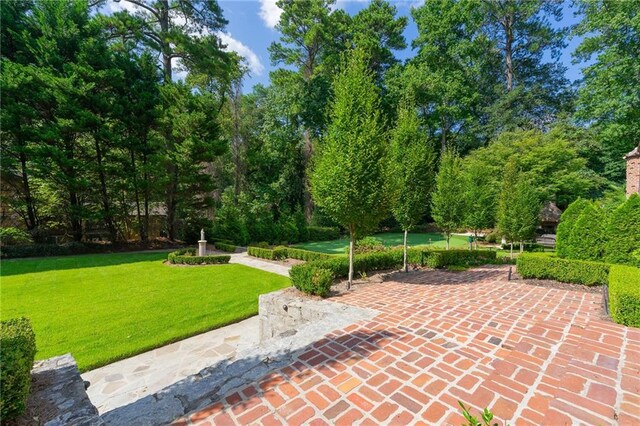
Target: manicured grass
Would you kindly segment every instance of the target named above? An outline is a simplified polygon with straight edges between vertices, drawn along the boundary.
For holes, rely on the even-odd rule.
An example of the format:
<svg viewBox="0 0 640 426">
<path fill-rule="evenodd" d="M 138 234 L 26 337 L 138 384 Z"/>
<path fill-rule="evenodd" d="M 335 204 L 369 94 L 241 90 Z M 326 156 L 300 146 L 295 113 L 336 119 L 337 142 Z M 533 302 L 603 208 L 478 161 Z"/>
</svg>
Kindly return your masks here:
<svg viewBox="0 0 640 426">
<path fill-rule="evenodd" d="M 36 333 L 37 359 L 42 359 L 70 352 L 76 359 L 81 370 L 85 371 L 152 348 L 234 322 L 256 314 L 258 309 L 258 295 L 290 286 L 288 278 L 240 265 L 176 266 L 164 265 L 167 253 L 144 253 L 140 254 L 117 254 L 74 256 L 40 259 L 2 260 L 0 296 L 2 303 L 0 314 L 2 319 L 24 316 L 30 317 Z"/>
<path fill-rule="evenodd" d="M 349 244 L 348 238 L 344 238 L 336 240 L 304 243 L 293 246 L 303 249 L 325 253 L 334 254 L 344 254 Z M 408 233 L 408 243 L 410 246 L 425 245 L 431 245 L 435 247 L 442 248 L 446 247 L 446 240 L 442 234 L 434 233 Z M 397 246 L 403 244 L 403 233 L 380 233 L 372 236 L 382 241 L 385 246 Z M 455 235 L 450 238 L 450 248 L 468 247 L 467 237 Z"/>
</svg>

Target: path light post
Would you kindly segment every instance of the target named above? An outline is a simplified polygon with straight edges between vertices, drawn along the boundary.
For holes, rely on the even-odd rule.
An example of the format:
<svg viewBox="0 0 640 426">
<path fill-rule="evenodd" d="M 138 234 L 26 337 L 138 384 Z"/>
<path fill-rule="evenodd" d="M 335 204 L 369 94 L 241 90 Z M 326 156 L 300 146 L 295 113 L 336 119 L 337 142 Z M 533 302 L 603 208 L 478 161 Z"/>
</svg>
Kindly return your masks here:
<svg viewBox="0 0 640 426">
<path fill-rule="evenodd" d="M 206 246 L 207 242 L 205 239 L 204 229 L 201 229 L 200 238 L 198 242 L 199 246 L 198 252 L 198 256 L 206 256 Z"/>
</svg>

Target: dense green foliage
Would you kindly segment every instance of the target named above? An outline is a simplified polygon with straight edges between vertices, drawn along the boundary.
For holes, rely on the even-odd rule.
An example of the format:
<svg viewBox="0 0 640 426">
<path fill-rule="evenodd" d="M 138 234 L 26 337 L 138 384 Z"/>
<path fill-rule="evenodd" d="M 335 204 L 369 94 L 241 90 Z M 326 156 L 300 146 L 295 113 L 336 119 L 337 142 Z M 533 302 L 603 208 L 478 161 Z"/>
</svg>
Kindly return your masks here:
<svg viewBox="0 0 640 426">
<path fill-rule="evenodd" d="M 71 353 L 77 361 L 81 372 L 97 367 L 255 315 L 258 311 L 258 295 L 288 287 L 290 281 L 285 277 L 241 265 L 231 264 L 206 267 L 178 267 L 165 264 L 167 253 L 121 253 L 38 259 L 10 260 L 2 262 L 0 294 L 2 305 L 1 320 L 22 316 L 30 318 L 36 335 L 38 351 L 35 358 L 40 359 Z"/>
<path fill-rule="evenodd" d="M 607 178 L 620 182 L 624 180 L 625 166 L 620 158 L 637 146 L 640 139 L 640 22 L 638 18 L 638 3 L 633 1 L 580 0 L 576 2 L 582 19 L 575 28 L 575 34 L 584 37 L 574 54 L 580 61 L 590 61 L 583 71 L 583 82 L 578 93 L 577 104 L 577 118 L 588 123 L 594 130 L 594 136 L 601 147 L 602 173 Z"/>
<path fill-rule="evenodd" d="M 636 266 L 640 265 L 640 211 L 640 196 L 635 194 L 620 203 L 614 202 L 615 208 L 601 204 L 593 203 L 580 199 L 571 204 L 562 215 L 556 238 L 556 245 L 558 256 L 572 259 L 593 260 L 602 260 L 612 263 L 628 264 Z"/>
<path fill-rule="evenodd" d="M 194 265 L 223 264 L 229 263 L 230 256 L 226 255 L 214 255 L 196 256 L 196 250 L 198 249 L 190 248 L 185 249 L 181 249 L 168 254 L 168 260 L 171 264 Z"/>
<path fill-rule="evenodd" d="M 429 197 L 433 186 L 435 163 L 435 151 L 420 128 L 420 121 L 413 106 L 405 105 L 400 108 L 395 128 L 392 135 L 390 150 L 388 157 L 389 164 L 390 198 L 391 210 L 395 220 L 399 223 L 406 235 L 411 228 L 417 224 L 424 215 L 428 207 Z M 407 246 L 406 237 L 403 245 L 406 252 Z M 405 263 L 405 271 L 408 265 Z"/>
<path fill-rule="evenodd" d="M 353 243 L 357 235 L 363 235 L 374 230 L 378 223 L 385 215 L 387 207 L 387 189 L 385 155 L 385 137 L 380 113 L 378 93 L 372 73 L 368 68 L 366 57 L 362 51 L 354 50 L 344 57 L 343 67 L 333 83 L 334 99 L 330 109 L 331 121 L 325 138 L 314 154 L 314 162 L 311 177 L 311 188 L 314 202 L 335 221 L 348 230 L 351 242 L 349 259 L 353 259 Z M 348 282 L 352 281 L 351 273 Z"/>
<path fill-rule="evenodd" d="M 220 242 L 214 242 L 214 247 L 219 250 L 227 252 L 232 253 L 236 252 L 237 248 L 237 246 Z"/>
<path fill-rule="evenodd" d="M 465 205 L 465 190 L 464 181 L 462 173 L 462 162 L 459 156 L 455 150 L 449 149 L 444 151 L 441 156 L 438 174 L 436 175 L 434 191 L 432 195 L 431 208 L 431 214 L 436 224 L 444 234 L 446 239 L 446 248 L 449 249 L 451 234 L 459 229 L 464 225 Z"/>
<path fill-rule="evenodd" d="M 333 283 L 334 277 L 332 271 L 329 269 L 312 266 L 308 267 L 294 266 L 290 272 L 290 277 L 293 284 L 299 290 L 308 294 L 325 297 L 329 294 L 331 285 Z"/>
<path fill-rule="evenodd" d="M 327 241 L 337 239 L 340 237 L 340 230 L 336 227 L 328 227 L 312 226 L 308 226 L 307 229 L 307 237 L 304 241 Z"/>
<path fill-rule="evenodd" d="M 456 150 L 463 158 L 464 194 L 455 205 L 464 205 L 464 219 L 452 221 L 473 231 L 495 226 L 498 195 L 506 163 L 514 162 L 543 202 L 554 201 L 562 210 L 578 197 L 593 199 L 624 181 L 622 154 L 631 150 L 640 138 L 637 5 L 633 1 L 610 4 L 601 0 L 576 0 L 577 24 L 572 30 L 562 26 L 562 4 L 543 0 L 495 2 L 428 0 L 403 16 L 404 5 L 374 0 L 351 16 L 333 0 L 277 1 L 282 12 L 274 28 L 278 36 L 268 50 L 274 67 L 267 86 L 242 87 L 251 70 L 246 61 L 225 47 L 225 18 L 216 0 L 171 0 L 145 3 L 145 7 L 133 7 L 138 1 L 124 0 L 114 9 L 115 0 L 4 1 L 0 10 L 2 107 L 0 111 L 3 183 L 9 189 L 2 206 L 19 215 L 35 242 L 45 242 L 52 235 L 83 241 L 99 236 L 113 241 L 164 236 L 194 243 L 201 227 L 209 236 L 242 245 L 264 240 L 273 245 L 321 239 L 311 227 L 344 227 L 326 205 L 312 200 L 313 158 L 351 129 L 362 142 L 353 149 L 370 163 L 366 169 L 341 167 L 357 178 L 378 169 L 379 144 L 390 150 L 383 164 L 392 170 L 376 188 L 385 190 L 389 203 L 378 202 L 375 215 L 393 227 L 408 220 L 422 224 L 431 220 L 428 201 L 429 147 Z M 581 39 L 574 58 L 585 63 L 582 78 L 571 88 L 560 60 L 570 30 Z M 367 81 L 353 79 L 354 90 L 345 90 L 343 58 L 358 50 Z M 412 19 L 418 32 L 411 41 L 402 34 Z M 401 62 L 398 52 L 410 45 L 415 53 Z M 372 210 L 370 199 L 346 194 Z M 345 186 L 353 187 L 353 179 L 345 179 Z"/>
<path fill-rule="evenodd" d="M 16 318 L 0 321 L 0 417 L 6 421 L 18 416 L 24 412 L 31 385 L 31 371 L 36 351 L 36 338 L 30 322 L 27 318 Z"/>
<path fill-rule="evenodd" d="M 259 247 L 249 246 L 247 250 L 248 255 L 256 257 L 265 259 L 274 260 L 275 258 L 274 250 L 267 248 L 263 248 Z"/>
<path fill-rule="evenodd" d="M 0 245 L 4 246 L 11 245 L 17 245 L 28 244 L 33 242 L 31 235 L 25 231 L 21 229 L 13 227 L 2 227 L 0 230 Z"/>
<path fill-rule="evenodd" d="M 433 268 L 442 268 L 453 265 L 454 266 L 471 266 L 495 263 L 496 261 L 497 251 L 479 250 L 429 250 L 424 253 L 424 265 Z"/>
<path fill-rule="evenodd" d="M 568 239 L 567 258 L 582 260 L 590 260 L 597 261 L 603 259 L 604 249 L 604 245 L 608 238 L 605 233 L 606 217 L 603 211 L 597 206 L 590 202 L 582 211 L 576 220 Z"/>
<path fill-rule="evenodd" d="M 609 308 L 611 316 L 616 322 L 627 326 L 640 327 L 640 268 L 628 266 L 612 265 L 609 275 Z"/>
<path fill-rule="evenodd" d="M 515 163 L 508 163 L 504 174 L 502 187 L 499 197 L 497 216 L 497 227 L 501 234 L 508 242 L 512 244 L 517 241 L 522 242 L 530 240 L 535 236 L 535 232 L 538 221 L 538 217 L 541 207 L 538 194 L 532 185 L 523 174 L 519 172 Z"/>
<path fill-rule="evenodd" d="M 605 257 L 606 261 L 613 263 L 623 263 L 638 266 L 640 267 L 640 196 L 634 193 L 627 201 L 611 212 L 607 225 L 605 229 L 607 239 L 604 249 Z"/>
<path fill-rule="evenodd" d="M 325 270 L 330 272 L 331 280 L 348 277 L 349 273 L 349 258 L 345 256 L 333 256 L 328 259 L 312 261 L 301 265 L 293 266 L 290 273 L 292 284 L 302 291 L 309 292 L 309 289 L 315 292 L 310 294 L 327 295 L 319 289 L 319 284 L 325 285 L 327 281 L 316 277 L 325 277 Z M 418 247 L 408 249 L 408 262 L 412 264 L 420 264 L 424 260 L 426 265 L 435 268 L 443 268 L 449 266 L 465 266 L 495 263 L 496 251 L 442 250 L 428 250 Z M 356 273 L 363 274 L 373 271 L 398 269 L 404 266 L 404 249 L 393 249 L 359 254 L 354 257 L 353 268 Z"/>
<path fill-rule="evenodd" d="M 517 257 L 517 271 L 524 278 L 549 279 L 564 282 L 592 285 L 603 285 L 608 283 L 608 276 L 611 265 L 606 263 L 598 262 L 564 259 L 552 255 L 537 253 L 525 253 Z"/>
<path fill-rule="evenodd" d="M 578 218 L 584 209 L 586 209 L 589 205 L 589 201 L 582 199 L 578 199 L 570 204 L 562 214 L 556 232 L 556 251 L 559 257 L 567 257 L 570 250 L 570 244 L 569 240 Z"/>
</svg>

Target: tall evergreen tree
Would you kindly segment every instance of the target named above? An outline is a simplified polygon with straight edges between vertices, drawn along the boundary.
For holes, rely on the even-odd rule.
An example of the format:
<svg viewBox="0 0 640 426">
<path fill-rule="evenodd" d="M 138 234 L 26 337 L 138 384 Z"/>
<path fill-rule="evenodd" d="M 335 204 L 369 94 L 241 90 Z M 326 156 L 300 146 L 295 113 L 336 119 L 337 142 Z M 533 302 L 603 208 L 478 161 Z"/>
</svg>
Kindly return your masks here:
<svg viewBox="0 0 640 426">
<path fill-rule="evenodd" d="M 330 111 L 330 123 L 327 130 L 327 134 L 314 158 L 311 176 L 311 187 L 315 203 L 337 222 L 348 230 L 350 239 L 349 252 L 349 287 L 353 279 L 353 267 L 354 243 L 356 238 L 374 229 L 387 210 L 387 189 L 385 165 L 385 136 L 380 119 L 379 98 L 372 73 L 368 68 L 367 59 L 363 52 L 357 50 L 349 53 L 342 70 L 336 77 L 333 88 L 335 94 Z"/>
</svg>

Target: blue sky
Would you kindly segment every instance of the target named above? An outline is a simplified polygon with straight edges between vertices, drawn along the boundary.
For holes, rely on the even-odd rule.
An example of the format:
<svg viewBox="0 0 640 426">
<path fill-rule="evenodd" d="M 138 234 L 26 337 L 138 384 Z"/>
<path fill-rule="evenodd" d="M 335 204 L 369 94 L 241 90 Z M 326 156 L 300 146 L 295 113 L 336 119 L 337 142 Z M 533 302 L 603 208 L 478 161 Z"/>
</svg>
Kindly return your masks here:
<svg viewBox="0 0 640 426">
<path fill-rule="evenodd" d="M 269 71 L 275 68 L 270 62 L 268 48 L 271 43 L 278 40 L 279 34 L 273 27 L 277 21 L 278 11 L 275 5 L 275 0 L 219 0 L 219 4 L 223 8 L 225 17 L 229 22 L 226 32 L 230 48 L 237 51 L 248 59 L 251 71 L 251 75 L 244 81 L 244 91 L 249 92 L 254 85 L 259 83 L 269 85 Z M 581 40 L 575 38 L 567 40 L 568 45 L 565 49 L 561 58 L 562 63 L 567 67 L 567 78 L 573 82 L 581 77 L 581 69 L 583 65 L 573 65 L 571 55 Z M 350 0 L 338 0 L 337 6 L 345 10 L 352 15 L 367 6 L 368 1 Z M 563 20 L 556 25 L 561 26 L 567 26 L 575 24 L 579 18 L 574 16 L 574 11 L 567 2 L 563 11 Z M 410 7 L 418 3 L 417 1 L 393 1 L 397 8 L 400 15 L 410 16 Z M 409 45 L 418 33 L 414 22 L 410 19 L 404 34 Z M 404 50 L 396 52 L 396 56 L 403 60 L 414 55 L 410 47 Z"/>
</svg>

